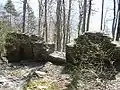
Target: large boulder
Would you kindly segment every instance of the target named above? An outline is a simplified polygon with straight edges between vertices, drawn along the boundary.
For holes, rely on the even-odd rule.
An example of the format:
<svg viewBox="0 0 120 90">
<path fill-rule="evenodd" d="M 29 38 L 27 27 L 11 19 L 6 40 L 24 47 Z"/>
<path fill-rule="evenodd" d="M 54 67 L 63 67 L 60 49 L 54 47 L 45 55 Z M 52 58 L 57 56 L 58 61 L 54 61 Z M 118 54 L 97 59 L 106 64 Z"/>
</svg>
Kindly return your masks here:
<svg viewBox="0 0 120 90">
<path fill-rule="evenodd" d="M 65 64 L 66 62 L 66 57 L 64 56 L 66 56 L 65 52 L 61 52 L 55 51 L 49 55 L 49 61 L 53 62 L 53 63 L 61 65 L 59 64 Z"/>
<path fill-rule="evenodd" d="M 30 41 L 29 36 L 28 36 L 24 34 L 12 33 L 8 33 L 6 37 L 5 45 L 6 55 L 7 59 L 11 62 L 12 61 L 17 61 L 15 62 L 22 60 L 20 59 L 24 59 L 24 58 L 32 56 L 33 55 L 29 53 L 28 55 L 27 52 L 30 52 L 32 48 L 31 49 L 31 44 Z M 28 49 L 29 47 L 30 49 Z"/>
<path fill-rule="evenodd" d="M 3 46 L 5 46 L 5 50 L 3 51 L 5 51 L 3 56 L 7 58 L 8 60 L 8 62 L 20 62 L 21 60 L 34 61 L 39 61 L 43 60 L 42 61 L 46 60 L 46 59 L 48 55 L 47 48 L 43 40 L 44 39 L 39 36 L 32 35 L 30 36 L 25 34 L 19 33 L 9 33 L 6 37 L 5 45 Z"/>
</svg>

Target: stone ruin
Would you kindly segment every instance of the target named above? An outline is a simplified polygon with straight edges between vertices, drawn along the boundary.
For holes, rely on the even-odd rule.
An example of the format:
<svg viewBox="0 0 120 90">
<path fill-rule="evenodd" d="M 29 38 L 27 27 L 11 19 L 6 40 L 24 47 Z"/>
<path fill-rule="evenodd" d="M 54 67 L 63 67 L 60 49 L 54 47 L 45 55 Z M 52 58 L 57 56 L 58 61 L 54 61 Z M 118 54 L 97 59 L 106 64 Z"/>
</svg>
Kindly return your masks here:
<svg viewBox="0 0 120 90">
<path fill-rule="evenodd" d="M 71 64 L 75 66 L 77 66 L 81 69 L 86 69 L 90 70 L 94 69 L 95 71 L 95 73 L 99 73 L 99 75 L 102 69 L 103 72 L 101 73 L 107 73 L 107 70 L 109 74 L 114 73 L 119 69 L 120 72 L 120 68 L 118 68 L 120 63 L 120 43 L 118 46 L 114 43 L 112 43 L 112 39 L 111 38 L 107 36 L 102 33 L 98 33 L 86 32 L 85 34 L 81 35 L 76 39 L 75 40 L 74 42 L 67 45 L 66 48 L 66 62 Z"/>
<path fill-rule="evenodd" d="M 45 43 L 41 37 L 33 35 L 30 36 L 25 34 L 19 33 L 11 33 L 7 34 L 4 46 L 4 50 L 1 55 L 2 60 L 8 62 L 7 64 L 2 62 L 0 68 L 0 90 L 27 90 L 30 88 L 31 90 L 35 89 L 36 90 L 43 90 L 41 89 L 49 90 L 55 88 L 62 88 L 59 90 L 63 90 L 63 88 L 67 88 L 68 85 L 70 81 L 68 80 L 69 76 L 70 75 L 62 73 L 63 69 L 64 69 L 64 65 L 60 65 L 61 61 L 63 63 L 65 63 L 65 58 L 61 58 L 61 56 L 64 57 L 66 56 L 62 53 L 58 52 L 54 52 L 54 48 L 55 46 L 56 45 L 52 44 Z M 56 63 L 60 64 L 58 65 L 54 64 Z M 54 90 L 58 90 L 60 89 L 56 89 Z M 44 85 L 43 83 L 44 81 Z"/>
<path fill-rule="evenodd" d="M 54 44 L 44 44 L 46 43 L 42 40 L 44 39 L 39 36 L 33 35 L 30 36 L 25 34 L 19 33 L 9 33 L 8 35 L 7 33 L 6 40 L 4 46 L 5 46 L 4 48 L 4 52 L 2 53 L 2 57 L 6 57 L 9 63 L 10 62 L 14 62 L 29 61 L 41 61 L 43 62 L 48 60 L 49 54 L 53 52 L 54 50 Z"/>
<path fill-rule="evenodd" d="M 118 46 L 114 43 L 113 43 L 111 38 L 107 36 L 102 33 L 94 33 L 88 32 L 80 36 L 76 39 L 75 40 L 74 42 L 67 45 L 66 48 L 66 58 L 68 59 L 66 59 L 68 63 L 73 63 L 75 64 L 80 63 L 78 62 L 84 59 L 90 60 L 88 59 L 92 58 L 96 58 L 95 59 L 94 61 L 100 59 L 98 58 L 102 58 L 103 56 L 103 60 L 107 62 L 107 61 L 109 58 L 111 62 L 114 61 L 112 62 L 120 61 L 120 45 Z"/>
<path fill-rule="evenodd" d="M 65 68 L 65 65 L 55 65 L 50 62 L 57 61 L 61 61 L 61 57 L 62 55 L 63 56 L 62 60 L 65 62 L 70 63 L 74 66 L 79 66 L 82 60 L 82 62 L 81 66 L 85 66 L 86 65 L 89 69 L 91 65 L 98 66 L 101 64 L 104 64 L 104 66 L 110 66 L 111 64 L 114 65 L 120 61 L 120 50 L 119 45 L 117 48 L 116 44 L 111 43 L 111 38 L 108 37 L 103 34 L 99 33 L 86 33 L 80 36 L 76 39 L 75 39 L 74 43 L 71 43 L 66 46 L 66 55 L 62 53 L 58 52 L 54 52 L 54 44 L 46 44 L 41 37 L 33 35 L 30 36 L 25 34 L 15 33 L 9 33 L 6 38 L 5 47 L 4 51 L 2 54 L 2 58 L 5 57 L 7 58 L 8 62 L 16 62 L 27 61 L 28 63 L 23 64 L 17 63 L 19 65 L 15 65 L 10 63 L 6 66 L 0 67 L 1 70 L 0 75 L 0 89 L 3 88 L 2 90 L 10 90 L 10 86 L 11 88 L 15 88 L 11 90 L 24 90 L 22 89 L 16 89 L 23 87 L 23 86 L 28 84 L 28 85 L 29 87 L 29 82 L 28 79 L 42 81 L 41 79 L 45 79 L 50 80 L 57 82 L 61 87 L 62 89 L 59 90 L 69 90 L 71 89 L 66 89 L 66 87 L 69 88 L 68 84 L 72 83 L 73 78 L 69 79 L 70 75 L 70 72 L 69 74 L 63 73 L 63 69 Z M 43 61 L 41 62 L 48 61 L 52 61 L 45 64 L 37 63 L 36 62 L 31 64 L 29 61 Z M 39 85 L 39 87 L 35 87 L 36 88 L 40 89 L 41 88 L 46 88 L 47 86 L 46 87 L 42 87 L 42 85 Z M 30 87 L 35 88 L 34 85 Z M 104 63 L 101 63 L 101 61 L 104 61 Z M 1 75 L 3 73 L 6 75 Z M 6 86 L 7 84 L 7 88 L 5 88 Z M 38 86 L 37 83 L 35 84 Z M 96 86 L 98 85 L 99 87 L 98 83 Z M 26 87 L 26 88 L 30 88 L 28 87 Z M 62 88 L 65 87 L 65 89 Z M 33 65 L 32 67 L 30 66 Z M 114 84 L 113 87 L 114 89 Z M 98 89 L 93 89 L 96 90 Z"/>
<path fill-rule="evenodd" d="M 75 40 L 73 44 L 69 43 L 71 44 L 66 45 L 66 55 L 64 54 L 59 52 L 52 53 L 54 52 L 55 44 L 46 44 L 43 39 L 39 36 L 33 35 L 28 35 L 21 33 L 9 33 L 7 34 L 4 46 L 4 52 L 2 53 L 2 57 L 6 57 L 8 61 L 8 62 L 12 62 L 29 61 L 51 61 L 65 62 L 69 63 L 78 64 L 82 59 L 89 60 L 90 58 L 94 58 L 93 62 L 94 62 L 98 63 L 99 59 L 99 58 L 103 57 L 102 59 L 106 62 L 108 63 L 109 61 L 108 60 L 110 56 L 110 61 L 115 63 L 119 61 L 120 54 L 120 50 L 119 45 L 117 48 L 116 44 L 111 43 L 112 41 L 112 39 L 105 35 L 101 33 L 94 33 L 88 32 L 80 36 L 76 39 Z M 104 54 L 103 55 L 103 56 L 100 55 Z M 104 55 L 105 53 L 106 55 L 106 56 Z M 66 58 L 64 57 L 66 56 Z M 59 56 L 60 55 L 62 56 Z"/>
</svg>

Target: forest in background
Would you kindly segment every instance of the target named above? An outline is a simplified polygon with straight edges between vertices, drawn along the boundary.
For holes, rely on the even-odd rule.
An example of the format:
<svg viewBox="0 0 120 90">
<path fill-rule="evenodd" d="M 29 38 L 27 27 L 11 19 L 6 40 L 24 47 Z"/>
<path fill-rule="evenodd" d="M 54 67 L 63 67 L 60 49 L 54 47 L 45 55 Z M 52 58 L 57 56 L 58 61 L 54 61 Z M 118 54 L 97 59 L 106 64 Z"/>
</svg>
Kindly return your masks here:
<svg viewBox="0 0 120 90">
<path fill-rule="evenodd" d="M 21 1 L 21 5 L 22 11 L 17 11 L 13 2 L 11 1 L 13 0 L 7 0 L 4 6 L 2 4 L 1 6 L 0 15 L 1 25 L 3 24 L 7 25 L 7 27 L 12 29 L 13 31 L 20 32 L 28 34 L 34 34 L 39 35 L 42 37 L 44 37 L 44 41 L 48 43 L 55 43 L 56 45 L 56 50 L 61 51 L 65 51 L 65 45 L 69 43 L 70 43 L 71 40 L 73 40 L 74 33 L 78 33 L 76 37 L 87 31 L 89 31 L 90 27 L 90 23 L 91 17 L 96 11 L 97 13 L 96 8 L 93 8 L 94 4 L 94 0 L 76 0 L 78 1 L 70 0 L 46 0 L 38 0 L 38 5 L 39 10 L 37 11 L 33 11 L 32 7 L 29 5 L 32 5 L 28 2 L 31 2 L 26 0 Z M 113 23 L 111 27 L 112 37 L 117 40 L 118 40 L 119 36 L 119 7 L 119 3 L 117 0 L 113 0 L 113 19 L 111 20 Z M 101 21 L 100 30 L 103 32 L 107 32 L 107 23 L 109 20 L 107 14 L 110 10 L 109 9 L 105 11 L 104 2 L 106 1 L 102 0 L 102 2 L 101 9 L 102 7 L 101 16 Z M 76 1 L 76 4 L 79 8 L 78 12 L 80 12 L 76 15 L 72 16 L 73 10 L 73 3 L 75 3 Z M 73 30 L 74 25 L 72 19 L 73 18 L 77 16 L 79 16 L 79 18 L 77 22 L 77 30 Z M 37 19 L 34 13 L 34 12 L 38 12 L 38 17 Z M 115 32 L 116 30 L 116 34 Z"/>
<path fill-rule="evenodd" d="M 90 25 L 92 18 L 97 11 L 95 7 L 93 8 L 94 4 L 94 0 L 37 0 L 39 11 L 34 11 L 30 3 L 30 0 L 24 0 L 20 1 L 22 10 L 17 10 L 15 5 L 12 0 L 7 0 L 5 4 L 0 7 L 0 52 L 1 58 L 0 56 L 1 62 L 0 71 L 6 75 L 1 75 L 0 79 L 0 83 L 9 83 L 7 84 L 0 84 L 3 88 L 7 85 L 11 86 L 16 85 L 16 87 L 12 87 L 16 90 L 17 86 L 18 85 L 26 90 L 33 90 L 34 87 L 37 90 L 97 90 L 115 90 L 119 90 L 120 75 L 120 70 L 119 66 L 120 62 L 120 45 L 119 41 L 120 35 L 120 0 L 113 0 L 112 5 L 113 5 L 112 14 L 113 18 L 109 19 L 108 13 L 110 9 L 105 10 L 105 0 L 102 0 L 100 18 L 100 22 L 95 22 L 100 24 L 100 29 L 95 31 L 90 30 Z M 107 33 L 108 27 L 108 22 L 111 21 L 112 23 L 110 31 L 112 36 L 111 39 Z M 78 6 L 78 14 L 73 15 L 74 10 L 73 9 L 73 3 L 76 3 L 76 6 Z M 77 17 L 78 15 L 78 19 L 75 23 L 77 24 L 77 29 L 73 30 L 74 24 L 73 18 Z M 76 38 L 77 39 L 73 38 L 75 33 L 77 33 Z M 38 17 L 36 17 L 35 12 L 38 12 Z M 17 61 L 17 64 L 12 64 Z M 113 43 L 112 41 L 116 42 L 118 43 Z M 5 79 L 8 82 L 4 82 Z M 21 81 L 24 81 L 21 85 Z M 72 40 L 74 39 L 74 43 Z M 9 84 L 12 83 L 13 85 Z M 18 81 L 18 83 L 15 82 Z"/>
</svg>

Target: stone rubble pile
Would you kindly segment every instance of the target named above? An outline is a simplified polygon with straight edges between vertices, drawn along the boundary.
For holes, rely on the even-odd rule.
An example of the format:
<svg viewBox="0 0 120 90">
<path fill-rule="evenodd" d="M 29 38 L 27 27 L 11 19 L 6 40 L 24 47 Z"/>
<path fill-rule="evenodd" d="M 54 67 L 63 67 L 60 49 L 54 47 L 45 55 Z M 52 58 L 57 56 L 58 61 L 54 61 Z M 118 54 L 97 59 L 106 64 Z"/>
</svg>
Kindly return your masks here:
<svg viewBox="0 0 120 90">
<path fill-rule="evenodd" d="M 69 63 L 76 65 L 77 65 L 81 64 L 81 68 L 87 67 L 87 69 L 90 69 L 92 67 L 97 67 L 95 68 L 104 67 L 100 69 L 104 70 L 102 69 L 104 68 L 110 68 L 112 64 L 114 66 L 115 63 L 119 61 L 120 61 L 120 47 L 116 47 L 116 46 L 117 45 L 112 43 L 112 39 L 110 37 L 106 36 L 102 33 L 94 33 L 88 32 L 80 36 L 76 39 L 75 40 L 73 44 L 68 44 L 66 47 L 66 62 Z M 95 70 L 98 71 L 99 73 L 99 70 Z"/>
</svg>

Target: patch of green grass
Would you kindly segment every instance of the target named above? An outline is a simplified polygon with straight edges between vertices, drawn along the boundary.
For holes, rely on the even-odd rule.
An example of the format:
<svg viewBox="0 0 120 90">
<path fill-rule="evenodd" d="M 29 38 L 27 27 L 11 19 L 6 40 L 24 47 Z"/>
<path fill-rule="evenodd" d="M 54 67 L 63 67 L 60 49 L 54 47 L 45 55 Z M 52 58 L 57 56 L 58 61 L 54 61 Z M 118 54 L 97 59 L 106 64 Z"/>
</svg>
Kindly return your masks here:
<svg viewBox="0 0 120 90">
<path fill-rule="evenodd" d="M 24 90 L 60 90 L 57 83 L 56 83 L 51 80 L 46 80 L 42 79 L 44 80 L 31 80 L 25 85 Z"/>
</svg>

